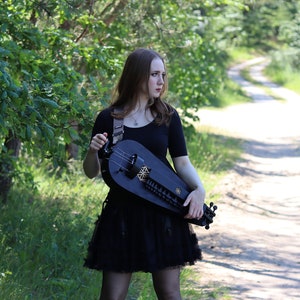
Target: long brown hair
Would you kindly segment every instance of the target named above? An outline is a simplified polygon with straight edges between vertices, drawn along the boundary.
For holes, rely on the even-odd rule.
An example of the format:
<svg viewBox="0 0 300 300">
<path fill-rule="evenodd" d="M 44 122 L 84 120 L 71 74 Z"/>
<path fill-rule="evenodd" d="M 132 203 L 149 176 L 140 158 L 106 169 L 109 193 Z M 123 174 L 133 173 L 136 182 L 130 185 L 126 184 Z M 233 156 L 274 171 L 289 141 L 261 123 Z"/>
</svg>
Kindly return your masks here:
<svg viewBox="0 0 300 300">
<path fill-rule="evenodd" d="M 114 100 L 111 107 L 115 107 L 122 108 L 122 111 L 116 111 L 112 113 L 113 117 L 119 118 L 123 118 L 130 113 L 130 112 L 137 104 L 139 92 L 142 90 L 143 84 L 149 80 L 151 63 L 156 57 L 161 60 L 165 66 L 164 59 L 155 50 L 140 48 L 131 53 L 126 60 L 122 73 L 114 93 Z M 153 115 L 156 115 L 155 122 L 160 125 L 164 123 L 168 124 L 174 111 L 173 108 L 159 97 L 157 98 L 150 98 L 148 102 L 148 107 Z M 164 84 L 161 92 L 161 96 L 167 91 L 167 74 L 164 79 Z"/>
</svg>

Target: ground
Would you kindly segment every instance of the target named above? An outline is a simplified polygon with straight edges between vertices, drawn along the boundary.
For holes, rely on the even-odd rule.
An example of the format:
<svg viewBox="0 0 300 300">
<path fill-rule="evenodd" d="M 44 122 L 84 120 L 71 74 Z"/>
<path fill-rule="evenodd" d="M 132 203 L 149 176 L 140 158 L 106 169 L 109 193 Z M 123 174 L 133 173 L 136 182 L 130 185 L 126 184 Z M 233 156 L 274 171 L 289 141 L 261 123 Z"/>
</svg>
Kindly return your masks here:
<svg viewBox="0 0 300 300">
<path fill-rule="evenodd" d="M 270 83 L 261 73 L 267 62 L 264 58 L 259 58 L 232 68 L 229 72 L 229 76 L 240 84 L 253 100 L 253 102 L 233 106 L 219 110 L 200 110 L 200 126 L 211 126 L 220 133 L 244 139 L 244 153 L 241 159 L 212 193 L 220 194 L 215 221 L 209 230 L 195 226 L 203 253 L 204 259 L 193 267 L 197 274 L 200 287 L 208 293 L 211 287 L 220 287 L 224 292 L 216 299 L 261 299 L 284 300 L 300 299 L 300 194 L 300 122 L 298 117 L 300 110 L 300 96 L 292 92 Z M 239 71 L 245 67 L 249 67 L 251 76 L 272 90 L 272 95 L 279 95 L 282 101 L 276 100 L 266 94 L 264 89 L 257 88 L 239 76 Z"/>
</svg>

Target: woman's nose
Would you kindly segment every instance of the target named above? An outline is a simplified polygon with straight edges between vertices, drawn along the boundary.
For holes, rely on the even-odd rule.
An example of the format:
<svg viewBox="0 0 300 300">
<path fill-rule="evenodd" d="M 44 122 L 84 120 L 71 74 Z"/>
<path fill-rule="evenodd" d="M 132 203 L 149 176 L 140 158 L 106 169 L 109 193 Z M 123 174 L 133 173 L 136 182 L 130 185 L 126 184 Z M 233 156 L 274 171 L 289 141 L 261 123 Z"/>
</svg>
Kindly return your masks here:
<svg viewBox="0 0 300 300">
<path fill-rule="evenodd" d="M 162 75 L 160 75 L 158 79 L 158 84 L 164 84 L 164 79 Z"/>
</svg>

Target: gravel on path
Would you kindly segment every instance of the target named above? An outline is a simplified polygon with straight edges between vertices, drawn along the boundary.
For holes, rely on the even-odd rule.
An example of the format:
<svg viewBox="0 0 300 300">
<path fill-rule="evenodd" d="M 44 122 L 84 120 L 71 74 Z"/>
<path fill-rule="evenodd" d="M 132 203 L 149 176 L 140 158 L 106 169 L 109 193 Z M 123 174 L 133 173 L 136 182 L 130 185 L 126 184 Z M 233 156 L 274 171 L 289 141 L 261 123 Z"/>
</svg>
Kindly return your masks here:
<svg viewBox="0 0 300 300">
<path fill-rule="evenodd" d="M 207 232 L 204 228 L 195 227 L 203 252 L 204 260 L 193 267 L 199 275 L 199 285 L 208 291 L 212 286 L 225 288 L 231 299 L 258 299 L 287 300 L 300 299 L 300 172 L 300 95 L 271 83 L 261 72 L 268 62 L 262 57 L 234 67 L 228 71 L 229 76 L 239 84 L 253 100 L 251 103 L 241 104 L 218 110 L 200 109 L 200 126 L 209 126 L 219 133 L 236 137 L 245 140 L 245 150 L 241 159 L 213 192 L 220 195 L 215 221 Z M 279 101 L 266 94 L 265 90 L 254 86 L 240 76 L 240 70 L 249 66 L 250 76 L 270 89 L 286 101 Z M 225 299 L 223 295 L 217 299 Z"/>
</svg>

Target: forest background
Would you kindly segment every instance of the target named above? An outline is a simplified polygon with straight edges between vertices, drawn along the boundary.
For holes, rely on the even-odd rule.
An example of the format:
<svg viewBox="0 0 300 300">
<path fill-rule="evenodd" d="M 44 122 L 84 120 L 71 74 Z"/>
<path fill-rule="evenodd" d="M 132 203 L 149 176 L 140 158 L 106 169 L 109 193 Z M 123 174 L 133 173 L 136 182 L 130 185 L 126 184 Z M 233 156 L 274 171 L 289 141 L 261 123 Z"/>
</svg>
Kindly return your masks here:
<svg viewBox="0 0 300 300">
<path fill-rule="evenodd" d="M 157 1 L 153 0 L 87 1 L 34 1 L 8 0 L 0 3 L 0 199 L 0 299 L 96 299 L 99 291 L 101 274 L 81 268 L 96 217 L 100 212 L 107 188 L 99 178 L 92 181 L 86 179 L 82 172 L 81 163 L 88 145 L 94 118 L 99 111 L 110 103 L 111 95 L 127 54 L 138 47 L 150 47 L 161 53 L 166 59 L 169 77 L 169 89 L 167 100 L 180 110 L 183 118 L 191 159 L 200 172 L 209 191 L 238 157 L 241 150 L 241 142 L 230 138 L 197 131 L 191 124 L 191 120 L 199 122 L 194 113 L 203 106 L 220 107 L 248 99 L 235 84 L 228 79 L 226 71 L 230 65 L 243 59 L 257 55 L 263 55 L 272 58 L 267 71 L 273 81 L 299 91 L 300 67 L 300 0 L 257 1 L 252 0 Z M 133 299 L 155 299 L 151 286 L 150 276 L 138 274 L 132 284 L 129 297 Z M 200 290 L 186 284 L 193 275 L 188 269 L 184 274 L 184 299 L 198 299 L 203 296 Z M 218 299 L 218 288 L 214 294 L 209 297 Z"/>
</svg>

